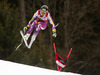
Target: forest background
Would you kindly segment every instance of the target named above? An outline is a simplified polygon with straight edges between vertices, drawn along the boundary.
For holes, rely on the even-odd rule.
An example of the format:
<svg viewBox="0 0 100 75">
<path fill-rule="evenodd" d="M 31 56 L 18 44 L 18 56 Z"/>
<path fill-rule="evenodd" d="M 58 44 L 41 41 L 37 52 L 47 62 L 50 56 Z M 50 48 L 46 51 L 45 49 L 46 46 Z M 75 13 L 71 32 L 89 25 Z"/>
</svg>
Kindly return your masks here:
<svg viewBox="0 0 100 75">
<path fill-rule="evenodd" d="M 0 59 L 29 65 L 56 70 L 55 57 L 54 51 L 53 48 L 53 43 L 57 44 L 56 45 L 58 54 L 64 58 L 65 57 L 66 57 L 71 47 L 72 48 L 73 48 L 72 52 L 66 64 L 66 66 L 63 70 L 63 71 L 68 72 L 73 72 L 81 74 L 94 75 L 100 75 L 100 28 L 100 0 L 0 0 Z M 31 49 L 28 49 L 23 43 L 22 46 L 16 51 L 15 52 L 16 47 L 20 44 L 21 38 L 21 36 L 19 32 L 21 30 L 27 25 L 29 21 L 32 17 L 36 10 L 40 9 L 41 6 L 45 4 L 49 7 L 49 12 L 50 12 L 55 24 L 59 23 L 59 26 L 55 29 L 57 29 L 57 38 L 53 38 L 52 35 L 52 29 L 50 24 L 48 22 L 48 26 L 46 30 L 42 31 L 40 31 L 38 36 L 36 40 L 33 44 Z"/>
</svg>

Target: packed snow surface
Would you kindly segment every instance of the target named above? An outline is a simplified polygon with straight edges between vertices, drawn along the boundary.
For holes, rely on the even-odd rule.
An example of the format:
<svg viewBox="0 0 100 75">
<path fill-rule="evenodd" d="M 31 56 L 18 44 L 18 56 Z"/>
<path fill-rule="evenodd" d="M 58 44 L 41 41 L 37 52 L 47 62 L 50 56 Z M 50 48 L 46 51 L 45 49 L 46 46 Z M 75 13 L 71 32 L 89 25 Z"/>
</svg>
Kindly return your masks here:
<svg viewBox="0 0 100 75">
<path fill-rule="evenodd" d="M 53 70 L 46 69 L 32 66 L 25 65 L 11 62 L 9 61 L 0 60 L 0 75 L 79 75 L 81 74 L 77 74 L 68 72 L 60 72 Z"/>
</svg>

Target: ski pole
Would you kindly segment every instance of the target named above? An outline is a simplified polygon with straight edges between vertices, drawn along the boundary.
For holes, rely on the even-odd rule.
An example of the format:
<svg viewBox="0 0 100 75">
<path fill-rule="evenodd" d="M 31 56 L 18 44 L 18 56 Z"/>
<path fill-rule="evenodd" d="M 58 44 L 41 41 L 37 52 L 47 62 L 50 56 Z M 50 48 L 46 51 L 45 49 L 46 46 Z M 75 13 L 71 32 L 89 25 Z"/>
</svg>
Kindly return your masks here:
<svg viewBox="0 0 100 75">
<path fill-rule="evenodd" d="M 16 51 L 17 51 L 20 46 L 21 46 L 23 42 L 23 37 L 21 40 L 21 43 L 17 46 Z M 23 29 L 24 33 L 24 35 L 26 31 L 25 28 Z"/>
<path fill-rule="evenodd" d="M 72 50 L 72 48 L 71 48 L 68 54 L 67 58 L 69 58 L 69 56 Z"/>
<path fill-rule="evenodd" d="M 55 43 L 53 43 L 54 47 L 55 54 L 56 54 L 56 50 Z"/>
<path fill-rule="evenodd" d="M 58 22 L 55 27 L 56 27 L 60 24 Z"/>
<path fill-rule="evenodd" d="M 21 43 L 17 46 L 16 50 L 17 52 L 17 50 L 22 44 L 23 43 L 23 39 L 21 39 Z"/>
</svg>

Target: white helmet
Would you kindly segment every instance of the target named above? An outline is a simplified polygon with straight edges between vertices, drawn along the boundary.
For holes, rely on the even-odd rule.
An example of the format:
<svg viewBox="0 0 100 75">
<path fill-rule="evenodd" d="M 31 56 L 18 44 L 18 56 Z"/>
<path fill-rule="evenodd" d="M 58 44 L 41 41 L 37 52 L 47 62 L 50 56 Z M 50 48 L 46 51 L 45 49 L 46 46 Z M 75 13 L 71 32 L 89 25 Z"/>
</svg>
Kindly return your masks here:
<svg viewBox="0 0 100 75">
<path fill-rule="evenodd" d="M 43 5 L 42 7 L 41 5 L 41 10 L 48 11 L 48 6 L 47 5 Z"/>
</svg>

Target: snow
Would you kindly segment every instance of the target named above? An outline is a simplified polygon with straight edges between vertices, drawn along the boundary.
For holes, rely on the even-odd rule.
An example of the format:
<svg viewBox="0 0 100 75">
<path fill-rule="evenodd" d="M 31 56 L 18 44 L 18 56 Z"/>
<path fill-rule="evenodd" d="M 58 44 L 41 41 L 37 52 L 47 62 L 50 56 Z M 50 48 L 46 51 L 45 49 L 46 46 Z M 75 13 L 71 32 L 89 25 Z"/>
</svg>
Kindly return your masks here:
<svg viewBox="0 0 100 75">
<path fill-rule="evenodd" d="M 68 72 L 60 72 L 53 70 L 46 69 L 32 66 L 25 65 L 11 62 L 9 61 L 0 60 L 0 75 L 79 75 L 81 74 L 77 74 Z"/>
</svg>

